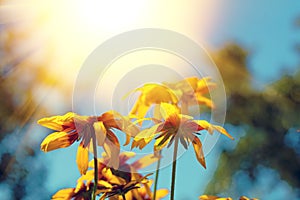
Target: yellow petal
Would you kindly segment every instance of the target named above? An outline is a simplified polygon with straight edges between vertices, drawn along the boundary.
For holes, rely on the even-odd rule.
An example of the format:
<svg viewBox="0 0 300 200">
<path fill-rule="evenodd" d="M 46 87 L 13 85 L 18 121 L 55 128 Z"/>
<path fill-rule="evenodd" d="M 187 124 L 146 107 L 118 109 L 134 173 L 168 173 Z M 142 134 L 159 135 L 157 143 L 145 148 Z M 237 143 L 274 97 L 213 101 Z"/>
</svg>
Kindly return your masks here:
<svg viewBox="0 0 300 200">
<path fill-rule="evenodd" d="M 170 141 L 172 137 L 168 137 L 170 136 L 168 135 L 161 137 L 157 139 L 156 140 L 154 146 L 154 152 L 157 152 L 164 148 Z M 163 142 L 163 143 L 160 142 L 164 141 Z"/>
<path fill-rule="evenodd" d="M 99 146 L 103 146 L 106 136 L 106 132 L 107 132 L 105 127 L 102 121 L 98 121 L 100 122 L 95 122 L 93 125 L 96 137 L 97 143 Z"/>
<path fill-rule="evenodd" d="M 213 134 L 214 130 L 216 130 L 222 134 L 228 137 L 233 140 L 235 139 L 223 128 L 223 127 L 215 125 L 212 125 L 208 122 L 204 120 L 194 120 L 194 122 L 195 122 L 201 127 L 206 130 L 211 134 Z"/>
<path fill-rule="evenodd" d="M 105 125 L 107 129 L 110 128 L 116 128 L 118 129 L 119 127 L 117 121 L 118 123 L 119 117 L 120 116 L 122 115 L 117 112 L 112 110 L 107 112 L 106 112 L 101 115 L 97 120 L 100 121 L 102 121 L 104 125 Z"/>
<path fill-rule="evenodd" d="M 147 119 L 142 119 L 138 120 L 134 123 L 131 122 L 131 118 L 129 116 L 123 117 L 125 116 L 120 116 L 120 120 L 118 121 L 119 129 L 120 130 L 126 134 L 126 140 L 124 144 L 124 146 L 128 145 L 130 143 L 130 139 L 134 137 L 138 134 L 140 130 L 136 125 L 135 123 L 138 121 L 142 122 L 143 121 Z"/>
<path fill-rule="evenodd" d="M 82 143 L 80 143 L 79 147 L 78 145 L 77 154 L 76 161 L 79 171 L 81 175 L 86 173 L 86 172 L 88 168 L 88 164 L 89 160 L 88 159 L 89 155 L 88 157 L 88 148 L 85 147 L 84 148 Z"/>
<path fill-rule="evenodd" d="M 168 195 L 169 191 L 168 189 L 160 189 L 156 191 L 156 200 L 162 199 L 163 198 Z"/>
<path fill-rule="evenodd" d="M 161 124 L 157 124 L 149 128 L 147 128 L 143 130 L 138 134 L 136 136 L 132 144 L 132 148 L 139 146 L 140 148 L 141 149 L 151 141 L 159 132 L 160 131 L 159 128 Z"/>
<path fill-rule="evenodd" d="M 151 105 L 147 105 L 140 99 L 138 99 L 135 104 L 133 108 L 132 109 L 129 114 L 132 115 L 136 115 L 138 118 L 139 119 L 143 118 L 146 114 L 150 106 Z M 140 126 L 142 123 L 143 122 L 140 122 Z"/>
<path fill-rule="evenodd" d="M 216 130 L 229 138 L 233 140 L 235 139 L 222 127 L 220 126 L 213 126 L 215 130 Z"/>
<path fill-rule="evenodd" d="M 198 137 L 194 136 L 193 140 L 192 141 L 192 142 L 196 156 L 197 159 L 201 165 L 205 168 L 206 168 L 206 165 L 204 156 L 202 148 L 202 144 Z"/>
<path fill-rule="evenodd" d="M 149 108 L 152 104 L 159 104 L 163 102 L 176 104 L 178 101 L 178 99 L 172 90 L 171 90 L 167 87 L 163 85 L 156 84 L 152 83 L 154 84 L 146 84 L 142 87 L 135 90 L 136 91 L 141 91 L 141 94 L 138 99 L 131 111 L 130 114 L 136 115 L 140 118 L 143 118 L 146 114 Z"/>
<path fill-rule="evenodd" d="M 200 104 L 198 105 L 203 104 L 210 108 L 214 109 L 215 107 L 215 106 L 211 99 L 208 98 L 203 96 L 200 94 L 196 93 L 196 98 L 198 104 Z"/>
<path fill-rule="evenodd" d="M 60 200 L 68 200 L 72 198 L 72 196 L 76 195 L 75 194 L 74 190 L 76 189 L 73 188 L 65 188 L 67 189 L 63 189 L 58 191 L 53 195 L 51 199 Z"/>
<path fill-rule="evenodd" d="M 78 134 L 75 132 L 70 133 L 62 132 L 54 132 L 46 137 L 41 144 L 41 150 L 45 152 L 51 151 L 60 148 L 64 148 L 69 146 L 75 142 L 78 138 Z"/>
<path fill-rule="evenodd" d="M 137 153 L 131 152 L 122 152 L 121 154 L 120 152 L 119 158 L 121 166 L 122 165 L 126 163 L 129 159 L 134 157 L 136 154 Z"/>
<path fill-rule="evenodd" d="M 53 195 L 51 199 L 60 200 L 68 200 L 72 198 L 72 197 L 75 193 L 74 194 L 75 189 L 73 188 L 66 188 L 68 189 L 64 189 L 60 190 Z"/>
<path fill-rule="evenodd" d="M 73 119 L 75 115 L 75 113 L 69 112 L 62 116 L 56 116 L 39 119 L 37 123 L 41 125 L 50 129 L 57 130 L 55 131 L 60 131 L 64 130 L 63 125 L 68 124 L 73 122 Z"/>
<path fill-rule="evenodd" d="M 209 77 L 205 77 L 203 78 L 198 80 L 197 85 L 196 92 L 200 92 L 202 94 L 208 93 L 210 89 L 212 89 L 216 87 L 217 86 L 216 83 L 211 82 L 211 78 Z"/>
<path fill-rule="evenodd" d="M 161 103 L 160 106 L 160 108 L 163 119 L 165 119 L 165 120 L 171 117 L 176 116 L 178 117 L 179 113 L 180 113 L 178 107 L 174 105 L 167 103 Z"/>
<path fill-rule="evenodd" d="M 159 158 L 154 156 L 153 154 L 148 154 L 150 155 L 147 155 L 139 159 L 133 163 L 132 162 L 132 167 L 136 170 L 138 170 L 146 167 L 152 164 L 157 161 L 158 161 Z"/>
<path fill-rule="evenodd" d="M 111 141 L 107 139 L 106 139 L 104 143 L 103 147 L 109 159 L 108 166 L 114 168 L 114 169 L 118 169 L 119 165 L 119 158 L 120 148 L 119 144 L 114 143 Z"/>
</svg>

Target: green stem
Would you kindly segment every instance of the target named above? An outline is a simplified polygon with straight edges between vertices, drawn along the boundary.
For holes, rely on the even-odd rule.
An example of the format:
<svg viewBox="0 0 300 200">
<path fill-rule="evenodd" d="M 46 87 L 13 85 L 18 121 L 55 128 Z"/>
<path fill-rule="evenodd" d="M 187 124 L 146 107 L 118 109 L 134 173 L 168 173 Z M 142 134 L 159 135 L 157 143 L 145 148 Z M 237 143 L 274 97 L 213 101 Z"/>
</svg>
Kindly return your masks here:
<svg viewBox="0 0 300 200">
<path fill-rule="evenodd" d="M 159 154 L 159 158 L 157 162 L 156 174 L 155 176 L 154 189 L 153 196 L 152 200 L 155 200 L 156 198 L 156 194 L 158 182 L 159 172 L 160 168 L 161 154 L 161 149 L 158 154 Z"/>
<path fill-rule="evenodd" d="M 173 158 L 172 173 L 171 191 L 171 193 L 170 200 L 174 200 L 175 189 L 175 185 L 176 169 L 177 156 L 178 146 L 179 136 L 176 136 L 175 139 L 174 147 Z"/>
<path fill-rule="evenodd" d="M 96 198 L 97 187 L 98 179 L 98 167 L 97 156 L 97 152 L 96 139 L 95 134 L 94 134 L 92 139 L 93 143 L 94 160 L 94 184 L 92 196 L 92 200 L 95 200 Z"/>
</svg>

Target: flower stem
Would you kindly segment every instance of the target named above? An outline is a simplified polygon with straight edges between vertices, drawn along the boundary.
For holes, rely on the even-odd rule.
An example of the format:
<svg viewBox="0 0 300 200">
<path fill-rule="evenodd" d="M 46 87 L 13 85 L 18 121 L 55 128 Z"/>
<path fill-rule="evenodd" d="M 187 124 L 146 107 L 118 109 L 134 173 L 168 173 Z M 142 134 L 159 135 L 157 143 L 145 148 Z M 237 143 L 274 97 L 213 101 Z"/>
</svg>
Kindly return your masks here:
<svg viewBox="0 0 300 200">
<path fill-rule="evenodd" d="M 123 200 L 126 200 L 125 194 L 123 192 L 122 194 Z"/>
<path fill-rule="evenodd" d="M 154 187 L 153 196 L 152 200 L 155 200 L 156 198 L 156 194 L 158 182 L 159 172 L 160 168 L 161 154 L 161 149 L 158 154 L 159 158 L 157 162 L 157 165 L 155 178 Z"/>
<path fill-rule="evenodd" d="M 172 176 L 171 189 L 171 193 L 170 200 L 174 200 L 175 189 L 175 185 L 176 169 L 177 154 L 178 148 L 178 142 L 179 138 L 177 135 L 175 138 L 174 148 L 173 157 L 172 172 Z"/>
<path fill-rule="evenodd" d="M 94 184 L 92 196 L 92 200 L 95 200 L 96 198 L 97 185 L 98 181 L 98 169 L 97 154 L 96 139 L 95 132 L 92 139 L 93 144 L 94 160 Z"/>
</svg>

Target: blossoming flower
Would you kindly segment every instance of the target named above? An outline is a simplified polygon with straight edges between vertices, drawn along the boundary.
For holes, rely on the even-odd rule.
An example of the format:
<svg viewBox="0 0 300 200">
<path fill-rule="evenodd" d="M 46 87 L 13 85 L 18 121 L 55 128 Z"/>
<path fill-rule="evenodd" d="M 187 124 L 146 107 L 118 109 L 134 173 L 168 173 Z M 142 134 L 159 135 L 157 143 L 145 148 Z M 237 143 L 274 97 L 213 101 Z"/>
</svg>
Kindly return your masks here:
<svg viewBox="0 0 300 200">
<path fill-rule="evenodd" d="M 132 190 L 132 193 L 127 193 L 125 196 L 126 200 L 152 200 L 152 194 L 153 196 L 152 192 L 150 196 L 149 195 L 148 188 L 150 188 L 152 184 L 152 182 L 154 181 L 150 180 L 147 182 L 143 184 L 145 185 L 146 183 L 147 187 L 143 186 L 139 188 L 136 188 L 136 190 Z M 165 197 L 169 192 L 167 189 L 158 189 L 156 192 L 156 200 L 159 200 Z M 115 196 L 110 197 L 109 200 L 122 200 L 124 199 L 120 196 L 115 195 Z"/>
<path fill-rule="evenodd" d="M 200 79 L 197 77 L 190 77 L 175 83 L 166 83 L 160 84 L 152 83 L 146 84 L 141 87 L 134 90 L 133 92 L 141 91 L 141 93 L 138 99 L 130 112 L 130 115 L 134 115 L 138 118 L 142 118 L 145 116 L 151 105 L 155 104 L 166 103 L 170 103 L 175 105 L 179 103 L 183 106 L 198 105 L 205 105 L 211 108 L 214 108 L 214 104 L 210 99 L 205 96 L 210 90 L 216 87 L 215 83 L 211 82 L 211 78 L 207 77 Z"/>
<path fill-rule="evenodd" d="M 161 103 L 161 110 L 163 121 L 159 123 L 148 129 L 141 131 L 135 138 L 132 144 L 132 148 L 137 147 L 141 149 L 146 145 L 154 138 L 155 140 L 154 148 L 154 152 L 158 152 L 167 145 L 170 147 L 176 137 L 180 142 L 186 150 L 190 142 L 192 142 L 197 159 L 204 168 L 206 168 L 204 156 L 202 149 L 202 144 L 200 140 L 196 135 L 199 135 L 199 131 L 203 130 L 207 130 L 211 135 L 216 130 L 221 133 L 225 135 L 231 139 L 233 138 L 225 129 L 219 126 L 213 125 L 204 120 L 195 120 L 190 116 L 180 114 L 178 107 L 165 103 Z"/>
<path fill-rule="evenodd" d="M 210 99 L 204 96 L 208 93 L 209 93 L 209 90 L 215 88 L 216 84 L 212 82 L 211 83 L 211 78 L 207 77 L 200 79 L 197 77 L 190 77 L 176 83 L 164 83 L 164 86 L 165 85 L 169 88 L 179 97 L 179 101 L 181 101 L 183 106 L 184 105 L 205 105 L 209 107 L 210 108 L 214 108 L 214 105 L 211 99 Z"/>
<path fill-rule="evenodd" d="M 108 181 L 110 183 L 119 184 L 123 184 L 127 183 L 131 181 L 138 180 L 143 177 L 143 175 L 137 172 L 142 169 L 152 164 L 158 160 L 159 159 L 152 154 L 149 154 L 145 156 L 140 158 L 132 163 L 128 163 L 129 159 L 134 157 L 136 153 L 130 152 L 122 152 L 119 156 L 119 168 L 117 169 L 103 169 L 101 173 L 98 177 L 102 177 L 101 179 Z M 140 191 L 132 190 L 131 192 L 127 193 L 126 198 L 126 199 L 130 199 L 135 198 L 140 199 L 142 194 L 140 194 Z M 101 158 L 98 159 L 98 168 L 104 165 L 108 162 L 108 158 L 104 153 Z M 143 187 L 141 188 L 145 188 L 141 191 L 145 191 L 147 192 L 147 196 L 152 197 L 152 193 L 149 184 L 143 183 Z M 89 166 L 93 168 L 95 163 L 91 162 L 90 161 Z M 166 191 L 164 190 L 160 191 L 161 195 Z M 89 178 L 92 179 L 92 177 Z"/>
<path fill-rule="evenodd" d="M 140 119 L 144 117 L 152 104 L 159 104 L 162 102 L 176 104 L 178 103 L 178 99 L 174 92 L 167 87 L 163 85 L 154 83 L 150 83 L 142 86 L 143 87 L 138 88 L 131 92 L 135 92 L 140 91 L 141 93 L 138 99 L 129 114 L 135 116 Z"/>
<path fill-rule="evenodd" d="M 136 189 L 140 188 L 140 183 L 147 183 L 147 182 L 146 178 L 153 174 L 147 174 L 147 175 L 136 180 L 133 180 L 124 184 L 112 184 L 112 187 L 108 188 L 104 188 L 99 190 L 99 191 L 104 194 L 100 197 L 100 200 L 103 200 L 108 197 L 112 197 L 116 195 L 118 196 L 122 196 L 123 199 L 128 199 L 124 196 L 130 191 L 135 191 L 134 194 L 136 194 Z M 138 197 L 136 198 L 140 199 L 140 196 L 136 196 L 133 198 Z M 133 199 L 132 197 L 131 199 Z"/>
<path fill-rule="evenodd" d="M 118 129 L 124 131 L 129 135 L 134 135 L 138 132 L 138 128 L 128 120 L 116 112 L 112 111 L 103 113 L 101 116 L 81 116 L 72 112 L 67 113 L 62 116 L 56 116 L 39 119 L 38 124 L 57 131 L 47 136 L 43 141 L 41 145 L 41 149 L 46 152 L 60 148 L 64 148 L 70 146 L 76 141 L 82 140 L 81 141 L 77 151 L 77 157 L 76 161 L 81 174 L 85 174 L 88 167 L 88 150 L 94 138 L 98 145 L 103 147 L 107 154 L 111 158 L 109 165 L 118 168 L 118 157 L 120 150 L 120 146 L 119 141 L 112 129 Z M 130 138 L 130 136 L 126 136 Z"/>
<path fill-rule="evenodd" d="M 86 185 L 84 184 L 80 186 L 79 189 L 73 188 L 68 188 L 60 190 L 53 195 L 51 199 L 56 200 L 69 200 L 73 199 L 80 200 L 90 200 L 91 195 L 92 191 L 91 188 L 94 186 L 90 185 Z"/>
</svg>

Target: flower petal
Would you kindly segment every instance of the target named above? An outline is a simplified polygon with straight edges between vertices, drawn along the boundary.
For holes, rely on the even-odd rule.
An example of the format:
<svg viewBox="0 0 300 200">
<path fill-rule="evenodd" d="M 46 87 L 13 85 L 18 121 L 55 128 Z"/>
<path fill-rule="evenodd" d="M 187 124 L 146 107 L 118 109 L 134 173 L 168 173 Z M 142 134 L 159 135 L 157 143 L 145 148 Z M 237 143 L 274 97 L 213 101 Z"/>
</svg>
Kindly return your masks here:
<svg viewBox="0 0 300 200">
<path fill-rule="evenodd" d="M 163 198 L 168 195 L 169 191 L 168 189 L 160 189 L 156 191 L 156 197 L 158 200 Z"/>
<path fill-rule="evenodd" d="M 198 104 L 203 104 L 210 108 L 214 109 L 215 107 L 215 106 L 212 100 L 206 97 L 201 95 L 201 94 L 196 93 L 196 99 Z"/>
<path fill-rule="evenodd" d="M 220 126 L 213 126 L 215 130 L 216 130 L 226 136 L 233 140 L 235 139 L 222 127 Z"/>
<path fill-rule="evenodd" d="M 74 119 L 75 113 L 71 112 L 69 112 L 62 116 L 54 116 L 40 119 L 37 123 L 43 126 L 56 131 L 63 131 L 65 125 L 70 125 L 71 122 L 72 124 Z"/>
<path fill-rule="evenodd" d="M 74 197 L 75 193 L 74 191 L 76 190 L 73 188 L 67 188 L 65 189 L 60 190 L 53 195 L 51 199 L 62 200 L 68 200 L 72 198 L 73 195 Z"/>
<path fill-rule="evenodd" d="M 201 165 L 205 168 L 206 168 L 205 158 L 203 152 L 202 148 L 202 144 L 199 138 L 195 136 L 194 137 L 192 141 L 192 142 L 196 156 L 197 159 Z"/>
<path fill-rule="evenodd" d="M 161 103 L 160 105 L 160 109 L 163 119 L 168 120 L 166 119 L 173 117 L 171 118 L 175 117 L 179 118 L 179 110 L 177 106 L 167 103 Z M 177 120 L 178 119 L 174 119 L 175 123 Z"/>
<path fill-rule="evenodd" d="M 109 158 L 108 166 L 114 168 L 114 169 L 118 169 L 119 165 L 119 159 L 120 147 L 119 143 L 115 143 L 110 140 L 106 139 L 104 143 L 103 147 L 106 153 Z"/>
<path fill-rule="evenodd" d="M 198 124 L 200 127 L 199 126 L 198 130 L 203 130 L 203 129 L 207 130 L 210 134 L 213 134 L 214 130 L 216 130 L 222 134 L 228 137 L 233 140 L 235 139 L 223 128 L 223 127 L 215 125 L 213 125 L 208 122 L 204 120 L 194 120 L 194 122 Z"/>
<path fill-rule="evenodd" d="M 143 130 L 135 136 L 134 141 L 133 140 L 131 148 L 138 147 L 141 149 L 145 147 L 157 134 L 159 134 L 160 129 L 158 128 L 161 126 L 161 122 L 160 124 L 157 124 L 149 128 L 147 128 Z"/>
<path fill-rule="evenodd" d="M 41 144 L 41 150 L 45 152 L 51 151 L 60 148 L 64 148 L 69 146 L 75 142 L 78 138 L 78 134 L 75 132 L 70 133 L 62 132 L 54 132 L 46 137 Z"/>
<path fill-rule="evenodd" d="M 105 127 L 102 121 L 98 121 L 100 122 L 95 122 L 93 125 L 96 137 L 97 143 L 99 146 L 103 146 L 106 136 L 106 132 L 107 132 Z"/>
<path fill-rule="evenodd" d="M 154 152 L 156 152 L 156 153 L 162 149 L 168 144 L 172 137 L 164 136 L 162 137 L 161 137 L 157 139 L 156 140 L 154 146 Z M 161 141 L 164 140 L 164 142 Z"/>
<path fill-rule="evenodd" d="M 167 87 L 163 85 L 157 84 L 151 83 L 153 84 L 146 84 L 140 88 L 135 89 L 135 91 L 141 91 L 141 94 L 138 99 L 131 111 L 130 114 L 136 115 L 140 118 L 143 118 L 146 114 L 149 108 L 152 104 L 159 104 L 163 102 L 176 104 L 178 101 L 178 99 L 174 92 Z"/>
<path fill-rule="evenodd" d="M 88 157 L 89 159 L 88 153 L 88 149 L 87 147 L 83 147 L 83 145 L 81 142 L 79 146 L 78 145 L 77 154 L 76 161 L 79 171 L 81 175 L 86 173 L 86 172 L 88 168 L 88 161 L 89 163 Z"/>
<path fill-rule="evenodd" d="M 157 162 L 159 158 L 154 156 L 153 154 L 148 154 L 150 155 L 147 155 L 139 159 L 133 163 L 131 164 L 134 169 L 137 170 L 144 168 L 154 163 L 155 162 Z"/>
</svg>

